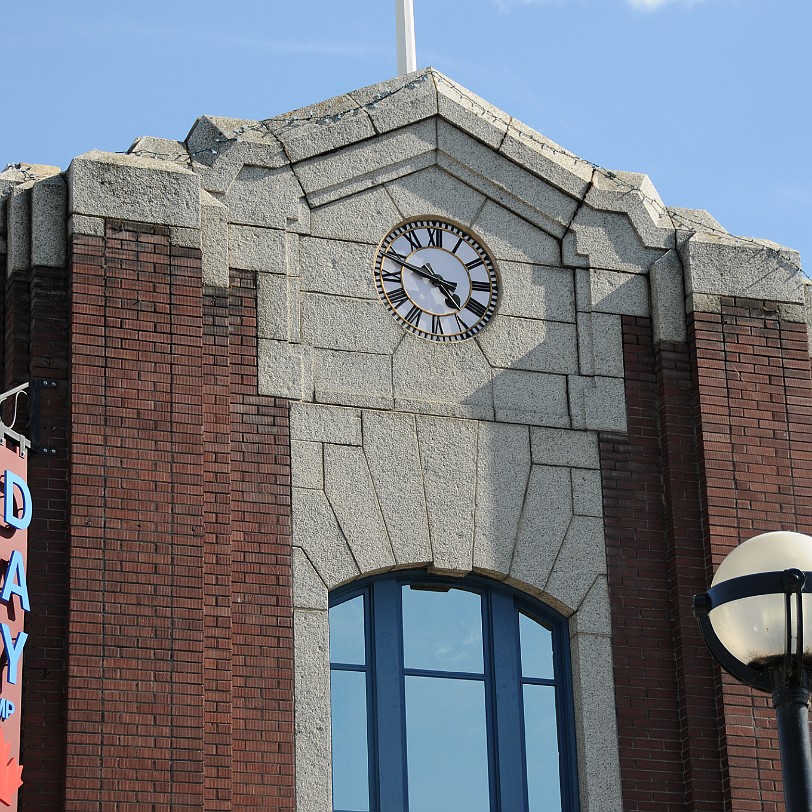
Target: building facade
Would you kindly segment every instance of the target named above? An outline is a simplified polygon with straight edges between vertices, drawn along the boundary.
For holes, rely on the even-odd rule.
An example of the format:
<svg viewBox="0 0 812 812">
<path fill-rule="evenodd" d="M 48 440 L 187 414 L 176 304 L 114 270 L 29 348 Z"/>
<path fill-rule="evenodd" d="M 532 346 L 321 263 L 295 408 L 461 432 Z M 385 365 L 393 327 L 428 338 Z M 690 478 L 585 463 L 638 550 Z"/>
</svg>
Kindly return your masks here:
<svg viewBox="0 0 812 812">
<path fill-rule="evenodd" d="M 706 212 L 668 208 L 645 175 L 605 170 L 583 161 L 430 68 L 263 122 L 201 117 L 183 142 L 141 137 L 125 155 L 89 151 L 66 170 L 20 163 L 0 174 L 0 256 L 5 265 L 4 389 L 30 381 L 28 481 L 35 509 L 28 535 L 29 634 L 24 659 L 20 810 L 288 810 L 326 812 L 332 808 L 330 604 L 407 572 L 426 583 L 504 595 L 561 619 L 556 676 L 573 742 L 560 780 L 573 786 L 567 812 L 710 812 L 782 809 L 780 768 L 769 700 L 722 678 L 703 646 L 690 605 L 727 551 L 761 530 L 809 530 L 812 389 L 805 285 L 798 254 L 769 242 L 731 236 Z M 492 808 L 510 812 L 499 770 L 491 765 Z M 377 761 L 371 768 L 372 802 L 391 812 Z M 369 741 L 384 733 L 369 705 Z M 377 686 L 383 666 L 357 666 Z M 498 682 L 502 657 L 485 646 Z M 490 731 L 488 756 L 505 737 Z M 488 704 L 488 730 L 502 712 Z M 530 733 L 515 746 L 531 753 Z"/>
</svg>

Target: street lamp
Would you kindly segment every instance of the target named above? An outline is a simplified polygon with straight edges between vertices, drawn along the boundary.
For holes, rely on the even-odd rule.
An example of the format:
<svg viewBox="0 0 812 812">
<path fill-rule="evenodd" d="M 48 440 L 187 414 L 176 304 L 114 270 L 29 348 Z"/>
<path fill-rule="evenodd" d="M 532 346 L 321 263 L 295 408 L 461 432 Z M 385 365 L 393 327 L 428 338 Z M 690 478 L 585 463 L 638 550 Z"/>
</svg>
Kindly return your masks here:
<svg viewBox="0 0 812 812">
<path fill-rule="evenodd" d="M 705 642 L 722 667 L 739 680 L 757 689 L 771 693 L 777 717 L 785 799 L 787 812 L 812 812 L 812 764 L 808 720 L 812 663 L 812 537 L 789 531 L 763 533 L 742 543 L 721 562 L 708 592 L 694 596 L 694 607 Z"/>
</svg>

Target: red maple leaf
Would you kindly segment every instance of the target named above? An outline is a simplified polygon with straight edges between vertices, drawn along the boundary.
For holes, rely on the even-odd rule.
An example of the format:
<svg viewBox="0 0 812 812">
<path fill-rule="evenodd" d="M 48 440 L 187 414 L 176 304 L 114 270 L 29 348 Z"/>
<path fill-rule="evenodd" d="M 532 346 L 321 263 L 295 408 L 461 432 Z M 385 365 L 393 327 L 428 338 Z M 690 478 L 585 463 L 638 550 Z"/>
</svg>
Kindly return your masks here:
<svg viewBox="0 0 812 812">
<path fill-rule="evenodd" d="M 0 803 L 8 807 L 12 806 L 15 794 L 23 782 L 21 777 L 23 766 L 16 763 L 15 758 L 10 756 L 10 746 L 0 735 Z"/>
</svg>

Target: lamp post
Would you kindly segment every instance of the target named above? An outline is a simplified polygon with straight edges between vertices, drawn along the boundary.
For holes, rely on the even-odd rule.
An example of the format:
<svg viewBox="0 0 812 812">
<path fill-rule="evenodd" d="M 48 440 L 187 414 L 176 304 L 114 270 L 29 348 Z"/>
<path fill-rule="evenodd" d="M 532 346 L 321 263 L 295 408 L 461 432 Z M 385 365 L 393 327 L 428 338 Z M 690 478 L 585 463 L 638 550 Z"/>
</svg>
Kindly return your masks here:
<svg viewBox="0 0 812 812">
<path fill-rule="evenodd" d="M 778 531 L 758 535 L 739 545 L 721 562 L 708 592 L 694 596 L 694 607 L 705 642 L 722 667 L 739 680 L 759 690 L 771 693 L 777 718 L 785 799 L 787 812 L 812 812 L 812 762 L 808 716 L 812 663 L 812 537 L 794 532 Z"/>
</svg>

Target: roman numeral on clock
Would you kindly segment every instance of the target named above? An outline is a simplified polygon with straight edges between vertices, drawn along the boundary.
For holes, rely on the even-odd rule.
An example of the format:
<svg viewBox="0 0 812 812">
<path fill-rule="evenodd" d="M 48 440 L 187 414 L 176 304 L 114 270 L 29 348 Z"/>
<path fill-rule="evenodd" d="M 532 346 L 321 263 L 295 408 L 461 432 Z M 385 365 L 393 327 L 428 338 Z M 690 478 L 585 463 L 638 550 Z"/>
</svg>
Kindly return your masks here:
<svg viewBox="0 0 812 812">
<path fill-rule="evenodd" d="M 413 325 L 415 327 L 419 327 L 420 320 L 423 312 L 417 305 L 413 305 L 413 306 L 405 316 L 406 321 Z"/>
<path fill-rule="evenodd" d="M 486 292 L 490 292 L 490 282 L 486 281 L 471 281 L 471 287 L 472 291 Z"/>
<path fill-rule="evenodd" d="M 483 265 L 483 261 L 482 258 L 478 257 L 477 258 L 465 264 L 469 271 L 479 266 Z"/>
<path fill-rule="evenodd" d="M 465 309 L 466 309 L 473 313 L 479 318 L 483 317 L 487 309 L 486 305 L 483 304 L 475 299 L 471 298 L 465 305 Z"/>
<path fill-rule="evenodd" d="M 401 280 L 401 273 L 383 270 L 381 272 L 381 280 L 384 282 L 394 282 L 399 283 Z"/>
<path fill-rule="evenodd" d="M 432 315 L 432 321 L 431 332 L 436 335 L 443 335 L 444 333 L 442 322 L 442 317 L 438 315 Z"/>
<path fill-rule="evenodd" d="M 428 247 L 442 247 L 442 237 L 443 233 L 442 229 L 429 227 L 427 230 L 428 236 Z"/>
<path fill-rule="evenodd" d="M 422 243 L 416 231 L 409 231 L 404 234 L 404 236 L 411 246 L 412 250 L 417 250 L 423 247 Z"/>
<path fill-rule="evenodd" d="M 403 287 L 398 287 L 386 291 L 386 295 L 393 307 L 397 308 L 406 301 L 407 301 L 408 297 Z"/>
</svg>

